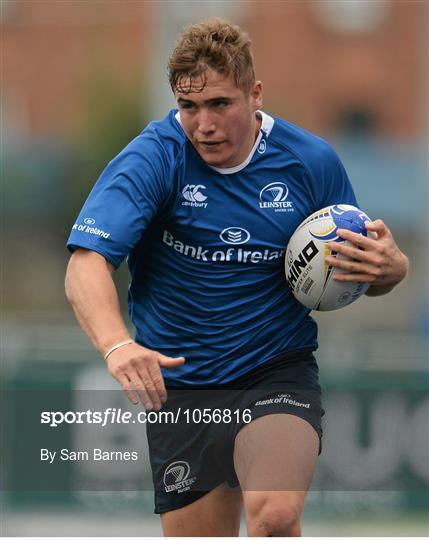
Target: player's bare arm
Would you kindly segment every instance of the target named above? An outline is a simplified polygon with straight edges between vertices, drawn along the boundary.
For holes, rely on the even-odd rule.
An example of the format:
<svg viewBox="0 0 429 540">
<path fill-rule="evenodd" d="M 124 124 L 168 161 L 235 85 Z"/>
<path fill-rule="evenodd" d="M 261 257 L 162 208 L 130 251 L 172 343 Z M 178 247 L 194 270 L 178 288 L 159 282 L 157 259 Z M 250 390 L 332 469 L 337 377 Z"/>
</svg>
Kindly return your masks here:
<svg viewBox="0 0 429 540">
<path fill-rule="evenodd" d="M 109 354 L 106 360 L 109 373 L 119 382 L 131 402 L 136 405 L 139 399 L 146 408 L 158 410 L 167 399 L 167 395 L 160 367 L 173 368 L 184 363 L 184 358 L 173 359 L 135 343 L 130 336 L 121 314 L 118 296 L 112 276 L 114 268 L 104 257 L 95 252 L 78 248 L 71 257 L 66 274 L 66 293 L 81 326 L 99 352 L 104 356 L 117 344 L 126 343 Z"/>
<path fill-rule="evenodd" d="M 366 294 L 372 296 L 386 294 L 405 278 L 408 272 L 409 266 L 408 258 L 398 247 L 391 232 L 382 220 L 378 219 L 365 225 L 368 231 L 374 233 L 371 238 L 342 229 L 338 229 L 337 234 L 345 240 L 349 241 L 351 245 L 343 243 L 331 243 L 329 247 L 348 258 L 346 260 L 331 256 L 326 258 L 327 262 L 335 268 L 346 270 L 348 273 L 336 273 L 334 278 L 339 281 L 353 281 L 370 282 L 371 285 Z"/>
</svg>

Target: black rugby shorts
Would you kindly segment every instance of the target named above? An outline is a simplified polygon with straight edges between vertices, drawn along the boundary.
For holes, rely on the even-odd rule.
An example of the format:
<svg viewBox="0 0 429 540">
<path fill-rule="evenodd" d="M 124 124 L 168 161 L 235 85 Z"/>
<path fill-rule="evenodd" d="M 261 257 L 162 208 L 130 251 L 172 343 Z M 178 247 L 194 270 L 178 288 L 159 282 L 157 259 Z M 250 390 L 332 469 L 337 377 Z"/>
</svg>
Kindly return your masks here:
<svg viewBox="0 0 429 540">
<path fill-rule="evenodd" d="M 318 381 L 318 366 L 311 351 L 303 350 L 283 355 L 267 362 L 229 384 L 216 387 L 169 389 L 167 402 L 160 411 L 167 414 L 156 423 L 146 424 L 155 495 L 155 513 L 162 513 L 183 507 L 195 501 L 225 481 L 233 488 L 239 484 L 234 468 L 233 455 L 235 438 L 240 429 L 256 418 L 271 414 L 285 413 L 298 416 L 311 424 L 319 436 L 319 454 L 321 450 L 322 429 L 321 420 L 324 413 L 321 403 L 321 391 Z"/>
</svg>

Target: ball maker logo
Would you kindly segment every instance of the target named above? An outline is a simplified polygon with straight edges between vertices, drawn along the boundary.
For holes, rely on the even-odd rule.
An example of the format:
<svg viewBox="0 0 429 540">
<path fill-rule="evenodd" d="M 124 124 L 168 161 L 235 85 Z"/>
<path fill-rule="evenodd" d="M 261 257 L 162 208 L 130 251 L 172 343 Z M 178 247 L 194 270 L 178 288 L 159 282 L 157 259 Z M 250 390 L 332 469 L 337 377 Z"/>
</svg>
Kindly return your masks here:
<svg viewBox="0 0 429 540">
<path fill-rule="evenodd" d="M 351 297 L 351 293 L 347 291 L 345 291 L 338 297 L 338 301 L 340 304 L 344 304 L 349 301 L 349 300 Z"/>
<path fill-rule="evenodd" d="M 230 227 L 223 230 L 219 235 L 221 240 L 225 243 L 230 244 L 243 244 L 247 242 L 250 238 L 250 233 L 246 230 L 242 228 L 236 227 Z"/>
</svg>

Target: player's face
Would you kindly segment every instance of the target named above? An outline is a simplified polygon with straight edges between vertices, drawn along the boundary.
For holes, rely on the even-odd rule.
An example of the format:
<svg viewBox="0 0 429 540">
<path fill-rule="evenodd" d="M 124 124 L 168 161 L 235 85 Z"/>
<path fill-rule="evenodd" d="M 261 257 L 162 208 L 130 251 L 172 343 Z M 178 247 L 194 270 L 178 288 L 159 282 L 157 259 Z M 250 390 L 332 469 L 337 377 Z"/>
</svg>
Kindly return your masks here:
<svg viewBox="0 0 429 540">
<path fill-rule="evenodd" d="M 202 91 L 185 93 L 176 92 L 175 95 L 179 106 L 181 123 L 187 136 L 203 160 L 210 165 L 217 167 L 233 167 L 243 162 L 249 154 L 259 131 L 260 123 L 254 112 L 262 106 L 262 85 L 259 81 L 255 83 L 249 94 L 235 86 L 234 81 L 210 69 L 207 74 L 206 84 Z"/>
</svg>

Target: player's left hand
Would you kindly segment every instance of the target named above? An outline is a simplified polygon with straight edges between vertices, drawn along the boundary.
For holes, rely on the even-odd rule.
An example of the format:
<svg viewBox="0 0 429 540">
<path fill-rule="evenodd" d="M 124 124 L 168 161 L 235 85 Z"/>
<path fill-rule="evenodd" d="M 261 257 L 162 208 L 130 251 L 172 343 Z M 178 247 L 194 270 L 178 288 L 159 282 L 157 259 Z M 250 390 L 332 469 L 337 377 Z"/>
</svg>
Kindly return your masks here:
<svg viewBox="0 0 429 540">
<path fill-rule="evenodd" d="M 409 265 L 407 256 L 398 248 L 391 232 L 382 220 L 378 219 L 365 224 L 367 231 L 374 233 L 366 237 L 348 230 L 342 229 L 337 230 L 337 235 L 349 242 L 345 243 L 330 242 L 329 247 L 334 251 L 347 257 L 346 260 L 330 256 L 326 256 L 326 261 L 334 268 L 343 269 L 342 273 L 334 272 L 334 279 L 343 282 L 370 282 L 372 287 L 383 289 L 387 292 L 406 277 Z"/>
</svg>

